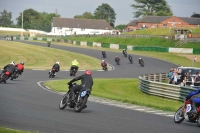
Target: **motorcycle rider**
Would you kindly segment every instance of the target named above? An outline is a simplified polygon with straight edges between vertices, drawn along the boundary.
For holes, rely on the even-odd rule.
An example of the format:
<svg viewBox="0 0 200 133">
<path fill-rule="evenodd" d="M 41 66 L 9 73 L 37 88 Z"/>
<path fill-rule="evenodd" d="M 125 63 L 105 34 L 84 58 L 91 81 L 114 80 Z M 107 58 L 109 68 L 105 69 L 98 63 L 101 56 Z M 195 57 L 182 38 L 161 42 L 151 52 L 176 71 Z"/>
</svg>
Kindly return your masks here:
<svg viewBox="0 0 200 133">
<path fill-rule="evenodd" d="M 21 75 L 22 75 L 22 73 L 24 70 L 24 62 L 22 60 L 19 64 L 15 65 L 15 69 L 16 68 L 18 73 Z"/>
<path fill-rule="evenodd" d="M 123 49 L 122 53 L 124 54 L 128 53 L 126 51 L 126 49 Z"/>
<path fill-rule="evenodd" d="M 0 75 L 0 79 L 4 72 L 5 73 L 6 71 L 10 72 L 10 77 L 12 75 L 15 69 L 15 65 L 14 67 L 15 63 L 12 61 L 11 63 L 5 66 L 4 67 Z"/>
<path fill-rule="evenodd" d="M 73 61 L 72 61 L 71 65 L 70 74 L 72 70 L 75 69 L 77 73 L 79 66 L 79 64 L 76 59 Z"/>
<path fill-rule="evenodd" d="M 115 58 L 115 62 L 121 61 L 120 60 L 120 59 L 117 55 Z"/>
<path fill-rule="evenodd" d="M 57 71 L 58 73 L 60 69 L 60 67 L 58 60 L 53 66 L 52 69 L 55 69 L 54 77 L 55 76 Z M 50 75 L 51 70 L 49 73 Z"/>
<path fill-rule="evenodd" d="M 192 108 L 191 112 L 195 114 L 197 113 L 197 106 L 198 108 L 198 112 L 200 112 L 200 97 L 195 97 L 190 100 Z M 200 88 L 196 89 L 198 90 L 189 93 L 186 98 L 187 101 L 192 97 L 199 94 L 200 92 Z"/>
<path fill-rule="evenodd" d="M 130 54 L 128 57 L 129 61 L 132 61 L 132 56 Z"/>
<path fill-rule="evenodd" d="M 103 49 L 102 52 L 102 54 L 103 58 L 105 54 L 106 56 L 106 53 Z"/>
<path fill-rule="evenodd" d="M 102 60 L 101 64 L 102 68 L 105 67 L 107 67 L 107 62 L 104 60 Z"/>
<path fill-rule="evenodd" d="M 90 89 L 91 92 L 93 84 L 92 72 L 90 70 L 86 70 L 83 75 L 77 77 L 73 79 L 69 82 L 66 84 L 70 85 L 74 82 L 80 80 L 81 80 L 81 84 L 79 85 L 74 86 L 71 88 L 70 89 L 71 95 L 72 93 L 71 100 L 74 101 L 74 98 L 75 92 L 80 91 L 80 90 L 85 88 L 86 89 Z M 88 106 L 86 105 L 84 108 L 85 108 Z"/>
<path fill-rule="evenodd" d="M 139 60 L 139 65 L 141 60 L 143 63 L 143 61 L 140 57 Z"/>
</svg>

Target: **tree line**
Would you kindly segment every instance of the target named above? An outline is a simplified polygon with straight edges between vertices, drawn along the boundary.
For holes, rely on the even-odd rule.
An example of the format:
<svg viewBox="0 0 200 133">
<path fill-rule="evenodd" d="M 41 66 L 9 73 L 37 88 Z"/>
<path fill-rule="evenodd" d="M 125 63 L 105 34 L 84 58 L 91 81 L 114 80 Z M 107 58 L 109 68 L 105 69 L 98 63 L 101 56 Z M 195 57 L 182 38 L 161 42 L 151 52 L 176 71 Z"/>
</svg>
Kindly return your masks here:
<svg viewBox="0 0 200 133">
<path fill-rule="evenodd" d="M 160 16 L 172 16 L 173 14 L 171 8 L 166 1 L 167 0 L 134 0 L 136 4 L 132 4 L 131 7 L 132 7 L 134 11 L 133 13 L 133 17 L 136 18 L 142 17 L 147 15 Z M 61 17 L 58 13 L 53 13 L 39 12 L 35 10 L 30 8 L 23 11 L 23 28 L 26 29 L 34 29 L 41 30 L 49 32 L 51 31 L 51 25 L 53 17 Z M 114 28 L 118 30 L 126 29 L 125 28 L 126 24 L 122 24 L 115 26 L 116 14 L 113 8 L 109 5 L 103 2 L 101 6 L 100 4 L 93 13 L 85 11 L 82 15 L 75 15 L 74 18 L 91 19 L 101 19 L 105 20 Z M 12 12 L 8 12 L 8 11 L 4 9 L 3 12 L 0 12 L 0 26 L 5 27 L 12 27 L 21 28 L 22 24 L 22 13 L 18 14 L 20 15 L 15 19 L 17 20 L 17 24 L 13 24 L 12 16 Z M 196 13 L 191 16 L 192 17 L 200 17 L 200 15 Z"/>
</svg>

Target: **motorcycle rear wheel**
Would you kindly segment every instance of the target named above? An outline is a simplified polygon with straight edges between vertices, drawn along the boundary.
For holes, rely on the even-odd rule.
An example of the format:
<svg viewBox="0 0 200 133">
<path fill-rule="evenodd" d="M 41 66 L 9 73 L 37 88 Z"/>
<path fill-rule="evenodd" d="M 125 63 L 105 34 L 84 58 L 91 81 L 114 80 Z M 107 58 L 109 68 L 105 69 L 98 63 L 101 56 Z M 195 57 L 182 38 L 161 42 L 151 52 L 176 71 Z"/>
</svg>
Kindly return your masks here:
<svg viewBox="0 0 200 133">
<path fill-rule="evenodd" d="M 0 80 L 0 84 L 2 82 L 7 83 L 5 81 L 7 77 L 8 76 L 4 74 Z"/>
<path fill-rule="evenodd" d="M 59 109 L 63 110 L 64 109 L 65 109 L 68 104 L 69 97 L 69 93 L 67 92 L 63 97 L 61 101 L 60 100 Z"/>
<path fill-rule="evenodd" d="M 176 112 L 174 116 L 174 122 L 177 123 L 181 123 L 185 118 L 184 117 L 183 110 L 184 106 L 183 106 L 179 108 Z"/>
<path fill-rule="evenodd" d="M 197 119 L 197 126 L 200 127 L 200 116 L 198 116 Z"/>
<path fill-rule="evenodd" d="M 76 103 L 76 104 L 74 108 L 75 113 L 76 112 L 80 112 L 85 106 L 87 102 L 88 98 L 88 95 L 87 95 L 82 99 L 83 100 L 79 102 L 81 103 Z"/>
</svg>

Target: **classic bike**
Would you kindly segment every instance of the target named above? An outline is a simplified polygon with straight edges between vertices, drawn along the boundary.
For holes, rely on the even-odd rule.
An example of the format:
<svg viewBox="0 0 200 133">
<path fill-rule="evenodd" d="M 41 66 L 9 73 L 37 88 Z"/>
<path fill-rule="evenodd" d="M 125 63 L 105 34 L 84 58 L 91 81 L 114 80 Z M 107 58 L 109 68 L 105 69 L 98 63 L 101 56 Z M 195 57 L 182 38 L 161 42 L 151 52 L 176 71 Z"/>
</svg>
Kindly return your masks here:
<svg viewBox="0 0 200 133">
<path fill-rule="evenodd" d="M 102 68 L 104 71 L 108 71 L 108 70 L 107 66 L 103 66 Z"/>
<path fill-rule="evenodd" d="M 51 68 L 53 69 L 49 72 L 49 78 L 54 78 L 55 76 L 55 70 L 56 72 L 55 68 Z"/>
<path fill-rule="evenodd" d="M 50 47 L 51 43 L 51 41 L 47 41 L 47 42 L 48 45 L 46 46 Z"/>
<path fill-rule="evenodd" d="M 59 107 L 62 111 L 64 109 L 68 106 L 70 108 L 74 108 L 75 113 L 76 112 L 79 112 L 87 107 L 86 105 L 88 98 L 90 94 L 90 89 L 85 88 L 80 91 L 75 92 L 74 99 L 72 102 L 71 98 L 72 100 L 72 95 L 70 89 L 72 87 L 77 85 L 79 84 L 74 83 L 71 85 L 69 85 L 69 89 L 67 93 L 63 96 L 60 102 Z"/>
<path fill-rule="evenodd" d="M 15 68 L 14 72 L 11 76 L 11 77 L 10 81 L 11 80 L 18 78 L 20 73 L 20 69 L 19 71 L 18 68 Z"/>
<path fill-rule="evenodd" d="M 127 56 L 127 52 L 125 52 L 123 53 L 126 58 Z"/>
<path fill-rule="evenodd" d="M 76 70 L 74 67 L 70 72 L 70 76 L 75 76 L 77 71 Z"/>
<path fill-rule="evenodd" d="M 174 116 L 174 122 L 177 123 L 181 123 L 184 119 L 188 122 L 197 123 L 197 127 L 198 125 L 200 128 L 200 107 L 197 108 L 197 112 L 195 113 L 194 113 L 190 110 L 192 110 L 192 108 L 190 100 L 186 100 L 184 103 L 184 105 L 179 108 L 176 112 Z"/>
<path fill-rule="evenodd" d="M 2 76 L 2 78 L 0 78 L 0 84 L 2 82 L 6 83 L 6 79 L 7 81 L 11 75 L 12 74 L 8 71 L 6 71 Z"/>
<path fill-rule="evenodd" d="M 143 60 L 139 60 L 139 64 L 143 67 L 144 67 L 144 61 Z"/>
</svg>

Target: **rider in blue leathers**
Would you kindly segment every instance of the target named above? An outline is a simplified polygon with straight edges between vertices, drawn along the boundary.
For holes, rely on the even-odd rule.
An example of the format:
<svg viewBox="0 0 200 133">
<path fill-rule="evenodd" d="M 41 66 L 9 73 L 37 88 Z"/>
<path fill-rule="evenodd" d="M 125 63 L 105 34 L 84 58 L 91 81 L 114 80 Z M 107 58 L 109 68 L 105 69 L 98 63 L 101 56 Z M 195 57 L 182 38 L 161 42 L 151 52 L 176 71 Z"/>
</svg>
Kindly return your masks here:
<svg viewBox="0 0 200 133">
<path fill-rule="evenodd" d="M 197 107 L 199 107 L 200 105 L 200 97 L 196 97 L 192 98 L 191 102 L 192 102 L 191 106 L 192 104 L 192 112 L 195 113 L 197 112 Z M 188 100 L 195 95 L 199 94 L 200 93 L 200 89 L 199 87 L 196 91 L 190 92 L 186 98 L 186 100 Z"/>
</svg>

